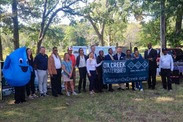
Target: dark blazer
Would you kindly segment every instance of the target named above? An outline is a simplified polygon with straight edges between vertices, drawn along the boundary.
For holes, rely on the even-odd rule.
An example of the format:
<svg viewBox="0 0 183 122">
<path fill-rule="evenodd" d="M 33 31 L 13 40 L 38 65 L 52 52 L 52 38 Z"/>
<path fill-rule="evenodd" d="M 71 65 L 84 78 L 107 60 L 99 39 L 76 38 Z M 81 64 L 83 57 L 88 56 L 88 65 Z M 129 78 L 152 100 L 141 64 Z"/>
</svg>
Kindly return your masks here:
<svg viewBox="0 0 183 122">
<path fill-rule="evenodd" d="M 157 66 L 157 61 L 156 63 L 157 55 L 157 51 L 155 49 L 151 49 L 150 53 L 149 54 L 148 56 L 148 50 L 145 51 L 144 55 L 144 59 L 152 58 L 154 60 L 152 61 L 149 60 L 149 69 L 152 70 L 156 70 Z"/>
<path fill-rule="evenodd" d="M 80 56 L 79 54 L 76 59 L 76 65 L 79 69 Z M 85 55 L 84 54 L 85 61 L 89 58 Z"/>
<path fill-rule="evenodd" d="M 109 54 L 107 54 L 104 58 L 104 60 L 112 60 Z"/>
<path fill-rule="evenodd" d="M 120 60 L 125 60 L 125 56 L 127 56 L 123 53 L 121 53 Z M 118 60 L 118 56 L 117 53 L 113 56 L 114 60 Z"/>
<path fill-rule="evenodd" d="M 98 56 L 97 59 L 97 64 L 98 64 L 104 60 L 104 57 Z M 97 66 L 97 71 L 100 72 L 102 72 L 102 66 L 101 64 L 98 68 Z"/>
</svg>

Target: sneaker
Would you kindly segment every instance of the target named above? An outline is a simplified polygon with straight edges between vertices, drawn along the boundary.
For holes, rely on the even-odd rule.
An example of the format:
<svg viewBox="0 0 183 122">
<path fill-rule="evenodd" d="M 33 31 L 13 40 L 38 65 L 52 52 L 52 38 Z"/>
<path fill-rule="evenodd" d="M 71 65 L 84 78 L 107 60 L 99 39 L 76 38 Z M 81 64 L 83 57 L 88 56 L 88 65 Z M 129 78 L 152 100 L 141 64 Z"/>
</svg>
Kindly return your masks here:
<svg viewBox="0 0 183 122">
<path fill-rule="evenodd" d="M 94 92 L 90 91 L 90 95 L 93 95 L 93 93 Z"/>
<path fill-rule="evenodd" d="M 75 92 L 73 92 L 72 95 L 79 95 Z"/>
<path fill-rule="evenodd" d="M 34 99 L 34 97 L 30 95 L 29 94 L 28 99 Z"/>
<path fill-rule="evenodd" d="M 46 92 L 44 95 L 45 96 L 49 96 Z"/>
<path fill-rule="evenodd" d="M 40 97 L 45 97 L 45 95 L 44 94 L 40 94 Z"/>
<path fill-rule="evenodd" d="M 31 95 L 35 98 L 39 97 L 35 94 Z"/>
<path fill-rule="evenodd" d="M 144 89 L 140 89 L 141 93 L 143 90 Z"/>
<path fill-rule="evenodd" d="M 68 96 L 70 96 L 70 93 L 68 92 L 65 94 Z"/>
</svg>

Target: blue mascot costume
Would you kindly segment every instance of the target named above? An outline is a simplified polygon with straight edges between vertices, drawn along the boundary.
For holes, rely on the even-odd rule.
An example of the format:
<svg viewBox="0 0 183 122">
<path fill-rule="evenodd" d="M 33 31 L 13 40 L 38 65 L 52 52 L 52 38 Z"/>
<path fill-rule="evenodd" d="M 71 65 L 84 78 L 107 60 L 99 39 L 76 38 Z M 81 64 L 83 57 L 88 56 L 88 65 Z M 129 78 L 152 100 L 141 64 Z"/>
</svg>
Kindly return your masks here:
<svg viewBox="0 0 183 122">
<path fill-rule="evenodd" d="M 23 48 L 19 48 L 14 51 L 8 56 L 6 58 L 5 63 L 4 61 L 3 74 L 4 76 L 9 85 L 15 87 L 15 103 L 17 104 L 23 102 L 25 102 L 25 86 L 29 81 L 31 77 L 31 70 L 32 70 L 30 66 L 29 65 L 26 52 L 26 47 L 21 47 Z"/>
</svg>

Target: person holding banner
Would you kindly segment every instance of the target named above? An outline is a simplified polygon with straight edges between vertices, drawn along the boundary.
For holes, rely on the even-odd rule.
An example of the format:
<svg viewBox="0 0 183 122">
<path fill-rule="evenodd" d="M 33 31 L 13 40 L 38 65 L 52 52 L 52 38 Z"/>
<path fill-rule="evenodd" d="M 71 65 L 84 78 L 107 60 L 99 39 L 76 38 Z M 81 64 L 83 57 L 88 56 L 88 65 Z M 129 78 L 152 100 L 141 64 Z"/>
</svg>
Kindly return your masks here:
<svg viewBox="0 0 183 122">
<path fill-rule="evenodd" d="M 90 52 L 89 57 L 87 60 L 87 64 L 86 64 L 88 76 L 90 82 L 89 87 L 90 95 L 92 95 L 96 92 L 94 92 L 94 88 L 96 84 L 97 79 L 96 68 L 97 67 L 99 67 L 102 63 L 101 61 L 98 65 L 95 58 L 94 57 L 94 53 Z"/>
<path fill-rule="evenodd" d="M 142 56 L 140 55 L 138 50 L 135 50 L 133 56 L 134 60 L 138 59 L 142 59 Z M 140 90 L 141 91 L 143 91 L 142 81 L 137 81 L 136 84 L 136 88 Z"/>
<path fill-rule="evenodd" d="M 86 92 L 86 72 L 87 74 L 86 67 L 86 63 L 87 57 L 88 56 L 84 55 L 84 52 L 82 48 L 79 48 L 79 52 L 78 50 L 79 54 L 77 57 L 76 62 L 76 66 L 78 67 L 79 71 L 80 78 L 78 88 L 78 93 L 81 93 L 81 86 L 83 82 L 83 91 Z"/>
<path fill-rule="evenodd" d="M 105 57 L 104 60 L 114 60 L 113 55 L 112 57 L 113 52 L 112 48 L 110 48 L 108 49 L 108 53 Z M 112 84 L 109 84 L 109 91 L 111 92 L 115 91 L 112 89 Z"/>
<path fill-rule="evenodd" d="M 97 66 L 98 80 L 98 81 L 96 85 L 98 86 L 96 87 L 99 93 L 100 92 L 104 92 L 102 91 L 103 87 L 103 77 L 102 79 L 103 76 L 102 65 L 98 67 Z M 97 58 L 97 64 L 101 63 L 104 59 L 104 54 L 103 50 L 100 50 L 99 52 L 99 56 Z"/>
<path fill-rule="evenodd" d="M 125 56 L 126 56 L 122 51 L 122 47 L 120 46 L 121 47 L 117 47 L 117 52 L 114 56 L 114 60 L 125 60 Z M 118 84 L 119 86 L 118 90 L 125 90 L 125 88 L 124 84 Z"/>
<path fill-rule="evenodd" d="M 126 52 L 126 55 L 125 60 L 132 60 L 133 58 L 132 57 L 131 50 L 128 49 Z M 135 85 L 133 81 L 132 84 L 132 90 L 135 90 Z M 128 90 L 129 88 L 129 83 L 126 83 L 126 86 Z"/>
</svg>

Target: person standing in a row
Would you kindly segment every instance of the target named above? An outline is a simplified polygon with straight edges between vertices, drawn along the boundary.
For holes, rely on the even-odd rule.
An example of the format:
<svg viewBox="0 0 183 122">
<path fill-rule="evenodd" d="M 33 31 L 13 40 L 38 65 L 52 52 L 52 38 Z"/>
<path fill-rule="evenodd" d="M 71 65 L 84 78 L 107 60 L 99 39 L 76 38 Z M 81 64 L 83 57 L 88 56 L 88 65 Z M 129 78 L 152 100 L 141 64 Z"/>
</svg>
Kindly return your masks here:
<svg viewBox="0 0 183 122">
<path fill-rule="evenodd" d="M 27 95 L 29 99 L 32 99 L 38 96 L 35 94 L 35 85 L 34 84 L 35 76 L 34 63 L 31 49 L 29 48 L 26 49 L 27 55 L 27 56 L 29 64 L 32 68 L 31 76 L 30 80 L 26 86 L 26 89 Z"/>
<path fill-rule="evenodd" d="M 113 51 L 112 48 L 110 48 L 108 49 L 108 53 L 105 57 L 104 60 L 113 60 L 114 61 L 113 55 Z M 112 92 L 114 91 L 112 87 L 112 84 L 109 84 L 109 91 Z"/>
<path fill-rule="evenodd" d="M 53 47 L 52 53 L 49 58 L 48 61 L 48 70 L 50 75 L 51 81 L 52 90 L 52 94 L 54 97 L 58 97 L 58 93 L 59 95 L 63 95 L 61 91 L 62 90 L 61 85 L 61 58 L 58 53 L 57 47 Z"/>
<path fill-rule="evenodd" d="M 160 70 L 161 73 L 160 73 L 162 80 L 162 84 L 164 89 L 167 89 L 167 85 L 168 86 L 168 90 L 171 91 L 172 89 L 172 85 L 170 77 L 171 73 L 172 71 L 173 73 L 174 65 L 174 64 L 172 56 L 168 54 L 168 52 L 166 48 L 164 48 L 162 49 L 163 53 L 163 54 L 160 58 L 160 62 L 159 66 Z"/>
<path fill-rule="evenodd" d="M 125 56 L 126 56 L 122 51 L 122 47 L 117 47 L 117 52 L 114 56 L 114 60 L 125 60 Z M 118 90 L 125 90 L 125 88 L 124 83 L 120 83 L 122 84 L 118 84 L 119 86 Z"/>
<path fill-rule="evenodd" d="M 70 47 L 68 48 L 68 52 L 71 62 L 72 60 L 72 65 L 73 69 L 72 73 L 73 77 L 72 75 L 73 79 L 74 86 L 75 88 L 75 84 L 76 80 L 75 82 L 76 78 L 76 71 L 75 67 L 76 65 L 76 61 L 75 57 L 72 53 L 72 48 Z"/>
<path fill-rule="evenodd" d="M 94 59 L 94 54 L 91 52 L 90 51 L 89 58 L 87 60 L 87 65 L 86 63 L 87 71 L 90 83 L 89 88 L 90 94 L 93 95 L 95 93 L 94 90 L 96 83 L 97 76 L 96 71 L 96 67 L 100 66 L 102 63 L 102 62 L 99 64 L 97 64 L 95 57 Z"/>
<path fill-rule="evenodd" d="M 36 69 L 38 74 L 39 88 L 40 96 L 47 96 L 47 85 L 48 71 L 47 72 L 48 68 L 48 57 L 45 53 L 45 47 L 41 47 L 40 49 L 40 53 L 36 55 L 38 56 L 35 57 L 34 65 L 35 63 L 35 69 Z"/>
<path fill-rule="evenodd" d="M 156 60 L 157 58 L 157 51 L 156 50 L 152 48 L 152 44 L 150 42 L 148 45 L 148 50 L 146 50 L 144 54 L 144 58 L 148 60 L 149 62 L 149 73 L 148 84 L 148 88 L 151 89 L 155 89 L 156 82 L 156 78 L 157 64 Z"/>
<path fill-rule="evenodd" d="M 70 86 L 72 94 L 72 95 L 76 95 L 78 94 L 74 91 L 75 89 L 74 88 L 73 77 L 73 73 L 72 75 L 73 71 L 73 67 L 72 62 L 70 59 L 70 57 L 68 53 L 65 53 L 64 56 L 64 60 L 62 64 L 63 74 L 63 79 L 65 87 L 67 97 L 68 96 L 70 96 L 69 87 Z"/>
<path fill-rule="evenodd" d="M 125 60 L 132 60 L 133 59 L 132 56 L 133 58 L 131 51 L 132 50 L 127 50 L 126 53 Z M 135 85 L 133 81 L 132 84 L 132 90 L 135 90 Z M 128 88 L 129 90 L 130 85 L 129 87 L 129 83 L 126 83 L 127 90 Z"/>
<path fill-rule="evenodd" d="M 98 81 L 96 85 L 97 85 L 97 88 L 98 92 L 104 92 L 102 90 L 104 85 L 103 84 L 103 77 L 102 79 L 103 76 L 102 65 L 98 67 L 97 66 L 98 80 Z M 99 52 L 99 56 L 97 58 L 97 64 L 101 63 L 104 59 L 104 54 L 103 50 L 100 50 Z"/>
<path fill-rule="evenodd" d="M 133 56 L 132 54 L 133 60 L 143 59 L 141 55 L 140 55 L 138 50 L 135 50 Z M 142 81 L 136 81 L 136 87 L 139 91 L 143 91 Z"/>
<path fill-rule="evenodd" d="M 79 51 L 79 55 L 78 55 L 76 60 L 76 64 L 79 70 L 80 79 L 79 82 L 78 89 L 78 93 L 81 93 L 81 87 L 83 83 L 83 91 L 86 92 L 86 73 L 87 75 L 86 64 L 87 57 L 84 53 L 84 50 L 81 48 L 79 48 L 78 53 Z"/>
</svg>

